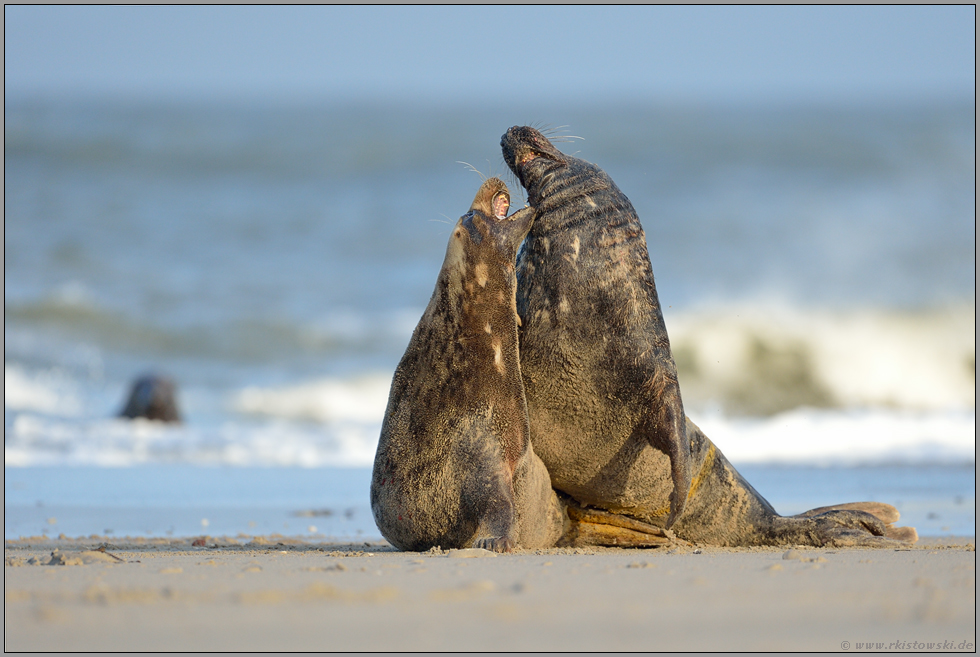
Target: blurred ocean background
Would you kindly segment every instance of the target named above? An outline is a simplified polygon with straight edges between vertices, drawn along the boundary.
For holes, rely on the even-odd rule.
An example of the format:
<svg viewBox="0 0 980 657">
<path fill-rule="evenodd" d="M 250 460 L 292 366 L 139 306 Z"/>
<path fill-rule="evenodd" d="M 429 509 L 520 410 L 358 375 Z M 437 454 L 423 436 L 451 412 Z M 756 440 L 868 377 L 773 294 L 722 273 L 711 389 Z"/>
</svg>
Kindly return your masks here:
<svg viewBox="0 0 980 657">
<path fill-rule="evenodd" d="M 510 125 L 533 123 L 565 136 L 559 148 L 603 167 L 631 200 L 643 223 L 688 413 L 764 496 L 785 514 L 836 502 L 873 499 L 895 504 L 920 534 L 975 534 L 976 109 L 971 97 L 762 102 L 583 97 L 575 102 L 466 96 L 440 103 L 395 98 L 248 99 L 8 92 L 5 102 L 4 331 L 5 535 L 294 533 L 335 538 L 377 538 L 366 491 L 392 373 L 432 292 L 452 225 L 470 205 L 482 174 L 503 176 L 521 206 L 521 190 L 502 162 L 498 139 Z M 148 371 L 173 376 L 185 422 L 176 426 L 116 419 L 133 378 Z"/>
</svg>

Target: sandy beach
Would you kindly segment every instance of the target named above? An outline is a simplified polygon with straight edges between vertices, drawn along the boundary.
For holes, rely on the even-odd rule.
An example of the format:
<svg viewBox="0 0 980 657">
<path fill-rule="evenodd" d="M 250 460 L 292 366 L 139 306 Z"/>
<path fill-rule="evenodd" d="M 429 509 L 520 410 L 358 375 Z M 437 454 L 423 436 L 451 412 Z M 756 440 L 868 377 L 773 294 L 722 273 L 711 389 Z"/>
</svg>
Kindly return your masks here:
<svg viewBox="0 0 980 657">
<path fill-rule="evenodd" d="M 926 537 L 907 549 L 759 548 L 556 549 L 497 555 L 480 550 L 403 553 L 382 542 L 338 544 L 277 535 L 175 539 L 90 536 L 79 539 L 35 537 L 5 541 L 5 651 L 246 651 L 433 650 L 510 651 L 811 650 L 856 652 L 890 650 L 975 650 L 975 538 Z"/>
</svg>

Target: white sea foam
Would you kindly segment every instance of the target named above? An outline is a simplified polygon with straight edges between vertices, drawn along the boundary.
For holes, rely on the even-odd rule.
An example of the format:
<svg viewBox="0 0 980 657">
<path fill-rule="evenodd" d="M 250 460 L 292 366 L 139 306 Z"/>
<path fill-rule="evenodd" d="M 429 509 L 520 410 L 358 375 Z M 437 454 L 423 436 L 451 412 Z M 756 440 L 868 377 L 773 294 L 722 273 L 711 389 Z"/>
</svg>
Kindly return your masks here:
<svg viewBox="0 0 980 657">
<path fill-rule="evenodd" d="M 840 408 L 886 408 L 930 411 L 975 409 L 975 307 L 971 304 L 931 311 L 906 312 L 877 310 L 838 311 L 804 310 L 759 305 L 670 313 L 666 318 L 686 405 L 691 409 L 719 408 L 740 415 L 767 415 L 805 405 Z"/>
<path fill-rule="evenodd" d="M 5 409 L 21 411 L 26 410 L 65 414 L 77 414 L 80 406 L 74 386 L 68 378 L 52 371 L 45 371 L 29 374 L 21 367 L 4 365 L 4 393 Z"/>
<path fill-rule="evenodd" d="M 279 388 L 265 388 L 249 387 L 236 394 L 232 401 L 232 408 L 238 412 L 301 420 L 312 420 L 324 422 L 344 421 L 365 422 L 379 422 L 385 411 L 391 379 L 389 374 L 364 375 L 350 380 L 326 379 L 298 385 Z"/>
<path fill-rule="evenodd" d="M 7 430 L 5 445 L 5 466 L 89 465 L 107 467 L 119 467 L 147 464 L 176 463 L 199 465 L 320 467 L 325 466 L 369 466 L 373 460 L 381 425 L 343 423 L 325 426 L 292 423 L 279 420 L 259 424 L 227 422 L 219 426 L 168 425 L 144 420 L 101 419 L 88 421 L 73 421 L 21 413 Z"/>
<path fill-rule="evenodd" d="M 55 413 L 50 405 L 40 410 L 6 410 L 5 462 L 7 466 L 56 465 L 123 466 L 158 463 L 246 466 L 371 466 L 382 422 L 389 381 L 380 375 L 348 380 L 334 379 L 275 389 L 245 389 L 231 396 L 241 415 L 218 415 L 219 420 L 210 423 L 191 414 L 183 425 Z M 734 463 L 784 463 L 840 465 L 871 463 L 975 463 L 975 414 L 969 410 L 928 411 L 904 409 L 797 409 L 767 417 L 733 417 L 715 413 L 691 413 L 694 420 Z"/>
<path fill-rule="evenodd" d="M 975 323 L 973 305 L 929 312 L 863 311 L 839 312 L 749 306 L 670 313 L 667 318 L 687 412 L 735 464 L 776 462 L 809 464 L 975 462 Z M 178 426 L 111 418 L 122 403 L 125 385 L 109 386 L 86 370 L 36 369 L 15 363 L 5 366 L 5 463 L 9 466 L 76 464 L 120 466 L 148 463 L 221 464 L 243 466 L 369 466 L 373 460 L 391 381 L 390 372 L 363 372 L 349 377 L 313 379 L 275 387 L 251 386 L 224 392 L 211 388 L 181 387 L 180 394 L 186 423 Z"/>
<path fill-rule="evenodd" d="M 926 412 L 920 411 L 868 410 L 834 411 L 800 408 L 768 418 L 727 418 L 717 415 L 694 418 L 697 424 L 733 463 L 789 463 L 819 465 L 849 465 L 879 463 L 962 463 L 975 462 L 976 442 L 975 413 L 968 411 Z"/>
<path fill-rule="evenodd" d="M 374 422 L 337 421 L 324 423 L 296 422 L 280 419 L 251 422 L 228 421 L 218 426 L 167 425 L 141 420 L 52 418 L 23 412 L 6 428 L 5 459 L 6 466 L 71 465 L 124 466 L 159 463 L 246 466 L 371 466 L 380 430 L 380 418 Z M 884 463 L 975 463 L 975 418 L 971 412 L 953 411 L 944 413 L 882 410 L 842 411 L 799 409 L 767 418 L 727 418 L 718 415 L 693 418 L 733 463 L 787 463 L 821 465 L 846 465 Z"/>
</svg>

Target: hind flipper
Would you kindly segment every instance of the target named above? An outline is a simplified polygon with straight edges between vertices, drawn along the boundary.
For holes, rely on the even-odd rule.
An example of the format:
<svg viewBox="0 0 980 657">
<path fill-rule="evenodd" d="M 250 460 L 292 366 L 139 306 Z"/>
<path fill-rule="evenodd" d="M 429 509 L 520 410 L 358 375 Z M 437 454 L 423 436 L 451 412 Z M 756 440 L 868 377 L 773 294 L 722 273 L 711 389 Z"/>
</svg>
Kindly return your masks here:
<svg viewBox="0 0 980 657">
<path fill-rule="evenodd" d="M 907 543 L 913 543 L 917 542 L 918 538 L 917 530 L 913 527 L 904 526 L 902 527 L 894 527 L 889 524 L 886 528 L 886 537 Z"/>
<path fill-rule="evenodd" d="M 795 517 L 810 517 L 834 510 L 863 511 L 875 516 L 887 525 L 895 522 L 899 519 L 900 515 L 897 509 L 891 505 L 879 502 L 854 502 L 815 508 L 800 514 Z"/>
<path fill-rule="evenodd" d="M 830 511 L 862 511 L 878 518 L 885 525 L 884 534 L 887 538 L 909 543 L 915 543 L 918 539 L 917 531 L 912 527 L 897 527 L 893 526 L 900 516 L 899 512 L 894 506 L 879 502 L 855 502 L 816 508 L 795 516 L 796 518 L 814 517 Z"/>
<path fill-rule="evenodd" d="M 775 545 L 811 545 L 821 547 L 899 547 L 906 544 L 907 539 L 895 537 L 891 534 L 890 529 L 880 518 L 865 511 L 846 509 L 832 508 L 826 511 L 814 510 L 797 516 L 774 518 L 768 543 Z M 902 530 L 901 536 L 908 535 Z M 894 528 L 900 530 L 912 528 Z"/>
</svg>

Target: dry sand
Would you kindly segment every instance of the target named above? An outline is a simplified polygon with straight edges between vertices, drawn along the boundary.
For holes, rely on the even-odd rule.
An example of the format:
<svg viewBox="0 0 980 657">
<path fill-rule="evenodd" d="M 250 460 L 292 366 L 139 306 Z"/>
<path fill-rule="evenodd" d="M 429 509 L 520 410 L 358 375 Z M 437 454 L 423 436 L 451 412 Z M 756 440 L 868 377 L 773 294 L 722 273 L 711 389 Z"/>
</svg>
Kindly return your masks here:
<svg viewBox="0 0 980 657">
<path fill-rule="evenodd" d="M 192 540 L 91 537 L 83 539 L 26 538 L 5 542 L 5 651 L 154 651 L 429 650 L 515 651 L 802 650 L 863 652 L 893 649 L 975 650 L 975 538 L 925 538 L 909 549 L 893 550 L 807 548 L 726 549 L 685 547 L 649 549 L 558 549 L 497 555 L 481 551 L 400 553 L 384 543 L 332 544 L 278 536 Z"/>
</svg>

